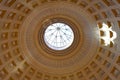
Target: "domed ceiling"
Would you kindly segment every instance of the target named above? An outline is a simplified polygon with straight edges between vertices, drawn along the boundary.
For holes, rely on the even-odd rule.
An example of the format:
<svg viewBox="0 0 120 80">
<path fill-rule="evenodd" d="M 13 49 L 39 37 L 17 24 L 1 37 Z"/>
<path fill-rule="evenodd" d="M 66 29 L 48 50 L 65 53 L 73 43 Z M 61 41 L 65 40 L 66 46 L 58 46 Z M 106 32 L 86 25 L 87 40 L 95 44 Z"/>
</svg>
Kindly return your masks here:
<svg viewBox="0 0 120 80">
<path fill-rule="evenodd" d="M 120 0 L 0 0 L 0 80 L 119 80 L 120 78 L 120 49 L 119 51 L 120 45 L 120 36 L 119 38 L 120 30 Z"/>
</svg>

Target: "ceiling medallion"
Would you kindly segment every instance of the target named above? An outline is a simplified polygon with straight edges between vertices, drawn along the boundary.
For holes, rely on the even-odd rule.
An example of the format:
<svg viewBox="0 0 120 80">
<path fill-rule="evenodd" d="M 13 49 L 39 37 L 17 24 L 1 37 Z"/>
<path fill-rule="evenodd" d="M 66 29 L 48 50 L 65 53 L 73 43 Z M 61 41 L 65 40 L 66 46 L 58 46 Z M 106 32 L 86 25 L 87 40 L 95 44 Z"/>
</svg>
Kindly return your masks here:
<svg viewBox="0 0 120 80">
<path fill-rule="evenodd" d="M 38 37 L 39 37 L 38 39 L 40 46 L 45 52 L 46 53 L 56 56 L 61 56 L 72 53 L 77 46 L 80 40 L 79 40 L 80 35 L 77 34 L 79 34 L 79 30 L 78 30 L 76 25 L 70 20 L 62 17 L 57 17 L 51 18 L 47 17 L 47 20 L 43 20 L 42 24 L 39 30 Z"/>
</svg>

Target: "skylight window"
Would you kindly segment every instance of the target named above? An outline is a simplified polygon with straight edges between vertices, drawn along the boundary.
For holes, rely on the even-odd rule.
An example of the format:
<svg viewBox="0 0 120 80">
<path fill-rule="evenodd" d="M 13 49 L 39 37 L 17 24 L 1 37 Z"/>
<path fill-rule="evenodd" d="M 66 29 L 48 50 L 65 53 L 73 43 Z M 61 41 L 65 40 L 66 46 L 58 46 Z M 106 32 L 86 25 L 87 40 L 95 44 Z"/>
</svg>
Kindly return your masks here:
<svg viewBox="0 0 120 80">
<path fill-rule="evenodd" d="M 68 25 L 64 23 L 54 23 L 50 25 L 49 25 L 45 31 L 44 36 L 44 40 L 47 46 L 52 49 L 57 50 L 63 50 L 69 47 L 70 47 L 73 42 L 74 38 L 74 34 L 72 30 L 69 25 Z"/>
</svg>

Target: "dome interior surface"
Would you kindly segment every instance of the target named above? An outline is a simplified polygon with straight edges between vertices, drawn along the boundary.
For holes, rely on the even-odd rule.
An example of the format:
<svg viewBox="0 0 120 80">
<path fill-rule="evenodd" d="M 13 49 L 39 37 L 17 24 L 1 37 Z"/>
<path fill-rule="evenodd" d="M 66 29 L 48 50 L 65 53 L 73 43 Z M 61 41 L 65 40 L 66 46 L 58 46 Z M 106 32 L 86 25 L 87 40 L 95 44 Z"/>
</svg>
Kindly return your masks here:
<svg viewBox="0 0 120 80">
<path fill-rule="evenodd" d="M 120 0 L 0 0 L 0 80 L 119 80 L 120 78 Z M 44 33 L 47 26 L 56 22 L 66 23 L 70 26 L 74 33 L 74 38 L 73 42 L 70 47 L 63 50 L 54 50 L 50 48 L 45 44 L 44 37 Z"/>
</svg>

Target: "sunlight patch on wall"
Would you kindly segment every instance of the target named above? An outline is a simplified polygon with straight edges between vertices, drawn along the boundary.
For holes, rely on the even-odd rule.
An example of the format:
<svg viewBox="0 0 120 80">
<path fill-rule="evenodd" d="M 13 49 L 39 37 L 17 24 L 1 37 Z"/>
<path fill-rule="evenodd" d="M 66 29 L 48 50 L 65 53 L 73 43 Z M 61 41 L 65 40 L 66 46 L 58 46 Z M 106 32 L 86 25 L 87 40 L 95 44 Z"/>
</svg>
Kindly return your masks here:
<svg viewBox="0 0 120 80">
<path fill-rule="evenodd" d="M 111 44 L 111 43 L 114 44 L 114 40 L 115 40 L 117 36 L 116 32 L 112 30 L 112 26 L 109 27 L 107 24 L 103 23 L 102 22 L 102 26 L 103 27 L 99 28 L 100 32 L 101 43 L 105 45 L 103 46 L 107 46 Z"/>
</svg>

